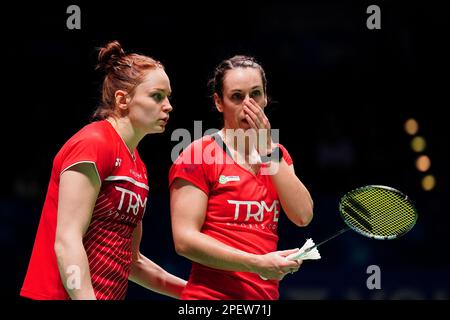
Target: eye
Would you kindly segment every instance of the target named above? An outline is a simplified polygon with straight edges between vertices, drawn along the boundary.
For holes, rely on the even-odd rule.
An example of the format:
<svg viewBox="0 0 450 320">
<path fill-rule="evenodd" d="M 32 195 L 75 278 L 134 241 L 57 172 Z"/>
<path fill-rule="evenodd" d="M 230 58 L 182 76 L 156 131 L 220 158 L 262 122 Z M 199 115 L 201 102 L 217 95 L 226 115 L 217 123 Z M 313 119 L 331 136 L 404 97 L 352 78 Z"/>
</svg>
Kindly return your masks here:
<svg viewBox="0 0 450 320">
<path fill-rule="evenodd" d="M 155 101 L 159 103 L 160 102 L 164 100 L 164 94 L 160 93 L 161 92 L 155 92 L 157 93 L 153 93 L 151 96 Z"/>
<path fill-rule="evenodd" d="M 231 100 L 236 101 L 240 101 L 244 99 L 241 93 L 235 92 L 237 93 L 233 93 L 231 97 Z"/>
<path fill-rule="evenodd" d="M 256 90 L 252 92 L 251 95 L 252 98 L 260 97 L 262 94 L 262 92 L 260 90 Z"/>
</svg>

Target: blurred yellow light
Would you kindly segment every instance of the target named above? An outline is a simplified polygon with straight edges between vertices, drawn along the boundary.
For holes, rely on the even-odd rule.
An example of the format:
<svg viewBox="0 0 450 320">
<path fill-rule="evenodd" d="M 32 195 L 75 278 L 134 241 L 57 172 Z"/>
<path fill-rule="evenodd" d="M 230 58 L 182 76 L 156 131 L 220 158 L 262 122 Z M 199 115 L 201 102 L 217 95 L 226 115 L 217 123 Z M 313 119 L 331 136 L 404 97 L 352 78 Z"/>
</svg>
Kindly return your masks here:
<svg viewBox="0 0 450 320">
<path fill-rule="evenodd" d="M 424 138 L 420 136 L 417 136 L 413 138 L 411 142 L 411 148 L 416 152 L 422 152 L 425 150 L 426 146 L 426 142 Z"/>
<path fill-rule="evenodd" d="M 425 172 L 430 168 L 431 164 L 430 158 L 429 157 L 425 155 L 422 155 L 418 157 L 416 161 L 416 166 L 417 170 L 422 171 L 420 172 Z"/>
<path fill-rule="evenodd" d="M 422 188 L 426 191 L 430 191 L 434 188 L 436 184 L 436 180 L 434 176 L 432 175 L 426 175 L 422 180 Z"/>
<path fill-rule="evenodd" d="M 415 135 L 418 131 L 419 128 L 418 123 L 415 119 L 411 118 L 407 120 L 404 125 L 405 131 L 410 135 Z"/>
</svg>

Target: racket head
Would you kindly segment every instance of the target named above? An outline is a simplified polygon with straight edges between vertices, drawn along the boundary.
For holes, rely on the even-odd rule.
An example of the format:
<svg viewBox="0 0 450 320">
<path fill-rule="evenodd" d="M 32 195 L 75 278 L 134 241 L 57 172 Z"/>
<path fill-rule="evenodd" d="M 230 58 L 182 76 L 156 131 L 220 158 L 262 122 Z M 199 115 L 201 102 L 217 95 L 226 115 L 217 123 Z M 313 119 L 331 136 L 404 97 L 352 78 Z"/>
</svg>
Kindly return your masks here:
<svg viewBox="0 0 450 320">
<path fill-rule="evenodd" d="M 400 191 L 391 187 L 380 185 L 369 185 L 347 192 L 341 199 L 339 205 L 339 211 L 344 222 L 353 230 L 364 236 L 380 240 L 396 239 L 410 231 L 415 224 L 418 218 L 418 213 L 416 208 L 411 199 Z"/>
</svg>

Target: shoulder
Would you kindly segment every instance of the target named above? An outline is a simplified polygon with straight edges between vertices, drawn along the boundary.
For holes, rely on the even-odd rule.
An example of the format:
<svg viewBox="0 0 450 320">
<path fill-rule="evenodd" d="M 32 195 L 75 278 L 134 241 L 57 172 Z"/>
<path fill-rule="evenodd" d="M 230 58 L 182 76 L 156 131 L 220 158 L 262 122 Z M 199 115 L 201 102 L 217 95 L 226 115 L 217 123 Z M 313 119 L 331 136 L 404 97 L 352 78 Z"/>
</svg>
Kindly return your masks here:
<svg viewBox="0 0 450 320">
<path fill-rule="evenodd" d="M 80 145 L 84 145 L 91 148 L 94 147 L 98 147 L 103 149 L 107 149 L 111 148 L 112 144 L 111 142 L 114 137 L 112 135 L 108 127 L 107 128 L 108 123 L 104 123 L 107 121 L 96 121 L 98 122 L 93 122 L 85 126 L 76 133 L 67 141 L 66 145 L 69 146 Z"/>
<path fill-rule="evenodd" d="M 111 143 L 113 138 L 109 129 L 107 126 L 109 124 L 102 121 L 94 122 L 87 125 L 82 128 L 69 139 L 64 145 L 57 156 L 65 158 L 71 154 L 79 155 L 80 154 L 86 155 L 87 154 L 100 154 L 104 156 L 108 154 L 113 154 L 116 150 L 114 143 Z"/>
<path fill-rule="evenodd" d="M 185 150 L 185 151 L 191 149 L 203 147 L 203 148 L 216 142 L 212 135 L 206 135 L 202 137 L 193 141 Z"/>
<path fill-rule="evenodd" d="M 213 137 L 209 135 L 207 135 L 195 140 L 191 143 L 185 148 L 183 150 L 179 155 L 173 164 L 179 164 L 187 161 L 191 162 L 202 162 L 204 156 L 204 152 L 214 147 L 216 143 Z"/>
<path fill-rule="evenodd" d="M 89 124 L 85 126 L 76 133 L 72 138 L 75 140 L 82 140 L 92 142 L 105 143 L 110 142 L 113 137 L 110 131 L 109 124 L 107 121 L 97 121 Z"/>
<path fill-rule="evenodd" d="M 292 157 L 291 156 L 287 149 L 281 144 L 280 143 L 276 143 L 276 144 L 281 150 L 283 154 L 283 158 L 287 163 L 288 165 L 292 165 L 293 163 Z"/>
<path fill-rule="evenodd" d="M 282 149 L 283 152 L 287 152 L 287 150 L 285 146 L 280 143 L 276 143 L 275 145 L 279 147 L 281 149 Z"/>
</svg>

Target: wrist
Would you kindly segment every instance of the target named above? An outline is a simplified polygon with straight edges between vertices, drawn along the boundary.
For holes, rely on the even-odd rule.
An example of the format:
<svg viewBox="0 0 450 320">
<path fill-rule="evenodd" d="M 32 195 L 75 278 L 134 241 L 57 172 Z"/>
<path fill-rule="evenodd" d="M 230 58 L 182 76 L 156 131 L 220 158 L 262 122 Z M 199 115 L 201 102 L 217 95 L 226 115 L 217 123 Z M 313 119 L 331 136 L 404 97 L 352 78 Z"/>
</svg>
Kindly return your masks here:
<svg viewBox="0 0 450 320">
<path fill-rule="evenodd" d="M 272 161 L 277 162 L 281 162 L 283 155 L 282 149 L 278 146 L 274 146 L 271 151 L 267 155 L 263 156 L 261 156 L 261 162 L 264 163 L 268 163 Z"/>
<path fill-rule="evenodd" d="M 249 261 L 247 265 L 248 272 L 257 273 L 258 273 L 259 269 L 260 269 L 259 267 L 261 264 L 261 259 L 262 259 L 261 255 L 251 254 L 250 257 Z"/>
</svg>

